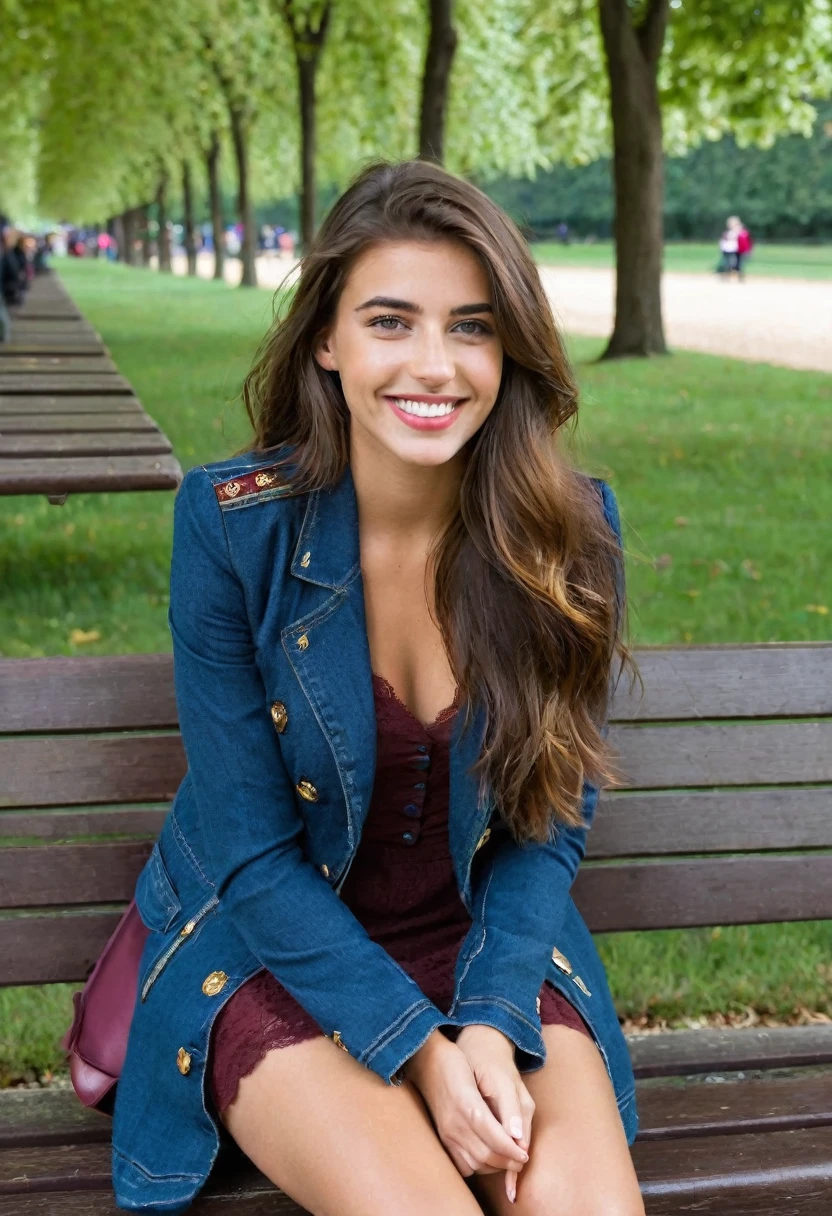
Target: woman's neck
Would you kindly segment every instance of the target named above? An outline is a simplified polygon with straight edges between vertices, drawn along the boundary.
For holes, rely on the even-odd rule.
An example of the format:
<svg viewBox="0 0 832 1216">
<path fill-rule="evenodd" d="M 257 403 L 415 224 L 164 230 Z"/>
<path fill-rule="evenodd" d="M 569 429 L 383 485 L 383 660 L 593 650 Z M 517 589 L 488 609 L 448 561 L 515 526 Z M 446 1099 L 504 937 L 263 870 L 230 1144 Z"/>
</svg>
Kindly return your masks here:
<svg viewBox="0 0 832 1216">
<path fill-rule="evenodd" d="M 424 466 L 405 463 L 389 452 L 369 449 L 362 444 L 352 443 L 350 457 L 351 471 L 356 494 L 361 529 L 384 534 L 389 538 L 398 538 L 403 542 L 428 545 L 457 510 L 464 460 L 462 451 L 453 460 L 437 466 Z"/>
</svg>

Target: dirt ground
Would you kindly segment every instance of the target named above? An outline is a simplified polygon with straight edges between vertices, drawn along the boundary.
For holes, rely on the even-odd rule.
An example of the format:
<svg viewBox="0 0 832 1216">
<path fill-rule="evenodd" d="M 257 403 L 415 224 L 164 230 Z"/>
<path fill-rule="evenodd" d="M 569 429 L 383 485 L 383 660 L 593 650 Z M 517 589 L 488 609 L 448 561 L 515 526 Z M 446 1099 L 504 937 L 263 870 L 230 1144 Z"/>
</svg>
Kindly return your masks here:
<svg viewBox="0 0 832 1216">
<path fill-rule="evenodd" d="M 711 274 L 667 273 L 664 278 L 663 290 L 666 337 L 670 346 L 803 369 L 832 372 L 832 282 L 750 276 L 742 283 Z M 543 282 L 563 327 L 574 334 L 604 337 L 610 333 L 613 319 L 614 276 L 611 270 L 564 267 L 540 267 Z M 278 256 L 258 257 L 258 277 L 261 286 L 275 289 L 291 268 L 291 263 Z M 226 262 L 226 278 L 233 283 L 239 280 L 240 264 L 236 258 Z M 213 259 L 208 253 L 199 257 L 199 273 L 209 278 L 213 271 Z M 184 273 L 184 258 L 176 258 L 176 273 Z"/>
</svg>

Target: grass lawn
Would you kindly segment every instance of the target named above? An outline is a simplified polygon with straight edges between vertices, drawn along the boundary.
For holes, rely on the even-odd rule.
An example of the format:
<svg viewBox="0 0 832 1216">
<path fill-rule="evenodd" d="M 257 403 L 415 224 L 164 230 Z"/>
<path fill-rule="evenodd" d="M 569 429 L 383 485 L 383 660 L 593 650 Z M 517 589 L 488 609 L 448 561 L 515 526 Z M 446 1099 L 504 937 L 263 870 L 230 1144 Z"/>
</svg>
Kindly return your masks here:
<svg viewBox="0 0 832 1216">
<path fill-rule="evenodd" d="M 756 243 L 752 254 L 745 264 L 749 277 L 769 276 L 812 279 L 832 279 L 832 245 L 781 245 Z M 599 241 L 591 244 L 577 242 L 566 246 L 556 242 L 537 242 L 532 247 L 537 261 L 546 264 L 601 268 L 611 267 L 615 262 L 612 241 Z M 665 245 L 664 262 L 665 270 L 690 273 L 712 273 L 720 257 L 717 242 L 670 242 Z"/>
<path fill-rule="evenodd" d="M 593 364 L 602 343 L 581 339 L 571 344 L 583 389 L 583 412 L 573 442 L 583 467 L 610 480 L 619 496 L 625 527 L 634 644 L 829 639 L 832 635 L 832 485 L 832 380 L 827 376 L 686 353 L 646 363 Z M 34 497 L 0 499 L 0 653 L 8 656 L 169 650 L 166 609 L 173 496 L 170 492 L 71 496 L 62 509 Z M 110 265 L 72 261 L 60 265 L 67 284 L 88 318 L 102 333 L 117 364 L 172 441 L 183 467 L 219 458 L 244 445 L 248 428 L 237 396 L 243 375 L 271 316 L 271 295 Z M 653 1022 L 714 1015 L 800 1018 L 802 1009 L 832 1015 L 832 924 L 821 924 L 611 935 L 599 939 L 620 1010 L 627 1018 Z M 70 1021 L 69 985 L 50 989 L 0 990 L 0 1084 L 60 1067 L 59 1038 Z M 75 630 L 84 631 L 87 642 L 72 641 Z"/>
</svg>

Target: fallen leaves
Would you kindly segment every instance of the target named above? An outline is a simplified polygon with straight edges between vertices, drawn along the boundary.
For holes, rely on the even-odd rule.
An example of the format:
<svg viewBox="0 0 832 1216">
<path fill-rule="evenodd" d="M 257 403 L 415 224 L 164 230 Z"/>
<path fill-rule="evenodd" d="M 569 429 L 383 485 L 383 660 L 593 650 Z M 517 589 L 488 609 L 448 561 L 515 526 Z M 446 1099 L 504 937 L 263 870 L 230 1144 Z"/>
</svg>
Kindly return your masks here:
<svg viewBox="0 0 832 1216">
<path fill-rule="evenodd" d="M 807 612 L 813 613 L 824 616 L 828 615 L 830 611 L 829 607 L 823 604 L 806 604 L 805 608 Z"/>
<path fill-rule="evenodd" d="M 674 524 L 678 527 L 687 527 L 690 521 L 687 517 L 681 516 L 677 516 L 674 520 Z"/>
<path fill-rule="evenodd" d="M 101 632 L 95 629 L 87 631 L 75 627 L 71 632 L 69 638 L 70 645 L 83 645 L 99 641 L 101 638 Z"/>
<path fill-rule="evenodd" d="M 759 581 L 762 577 L 760 570 L 750 559 L 744 559 L 740 564 L 740 570 L 744 576 L 755 581 Z"/>
</svg>

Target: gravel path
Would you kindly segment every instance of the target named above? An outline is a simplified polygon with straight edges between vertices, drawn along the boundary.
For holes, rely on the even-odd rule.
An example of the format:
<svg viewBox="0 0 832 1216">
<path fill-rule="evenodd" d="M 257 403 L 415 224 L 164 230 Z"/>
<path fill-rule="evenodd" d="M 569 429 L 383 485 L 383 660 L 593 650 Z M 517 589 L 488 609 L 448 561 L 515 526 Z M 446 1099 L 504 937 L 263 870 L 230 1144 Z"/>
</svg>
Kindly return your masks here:
<svg viewBox="0 0 832 1216">
<path fill-rule="evenodd" d="M 744 282 L 728 281 L 717 275 L 669 273 L 663 279 L 663 302 L 666 336 L 670 346 L 803 369 L 832 372 L 832 282 L 778 278 L 747 278 Z M 572 333 L 602 337 L 610 334 L 613 320 L 614 276 L 610 270 L 541 266 L 542 279 L 563 326 Z"/>
<path fill-rule="evenodd" d="M 663 289 L 666 338 L 670 346 L 803 369 L 832 372 L 832 281 L 748 277 L 744 282 L 726 281 L 717 275 L 672 273 L 664 275 Z M 563 327 L 574 334 L 605 337 L 610 334 L 613 320 L 614 276 L 611 270 L 544 266 L 540 268 L 541 277 Z M 280 257 L 259 257 L 257 266 L 260 286 L 274 289 L 292 265 Z M 229 282 L 239 281 L 240 265 L 236 258 L 226 261 L 226 276 Z M 199 273 L 209 278 L 214 267 L 211 254 L 199 256 Z M 184 258 L 175 258 L 175 270 L 184 273 Z"/>
</svg>

